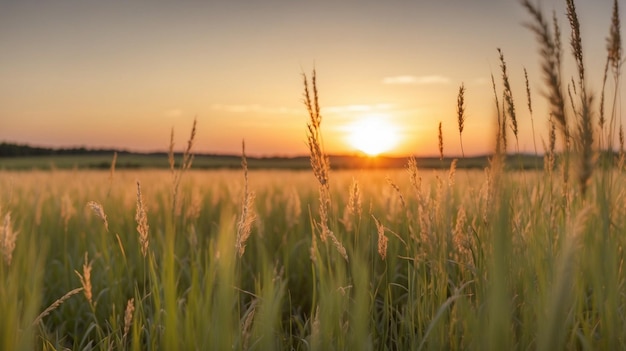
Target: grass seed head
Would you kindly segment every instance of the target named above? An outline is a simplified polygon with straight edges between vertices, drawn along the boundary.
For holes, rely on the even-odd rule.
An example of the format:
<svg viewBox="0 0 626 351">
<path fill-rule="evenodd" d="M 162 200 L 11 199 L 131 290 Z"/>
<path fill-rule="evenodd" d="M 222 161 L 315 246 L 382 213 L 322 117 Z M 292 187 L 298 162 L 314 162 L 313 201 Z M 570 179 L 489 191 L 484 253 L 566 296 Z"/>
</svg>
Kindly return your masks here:
<svg viewBox="0 0 626 351">
<path fill-rule="evenodd" d="M 144 258 L 145 258 L 148 252 L 149 242 L 149 228 L 146 210 L 141 190 L 140 182 L 137 180 L 137 191 L 136 212 L 135 219 L 137 223 L 137 229 L 139 236 L 140 246 L 141 252 Z"/>
<path fill-rule="evenodd" d="M 386 259 L 387 253 L 388 239 L 385 234 L 385 227 L 372 215 L 373 218 L 375 222 L 377 228 L 378 238 L 378 253 L 381 258 L 383 261 Z"/>
<path fill-rule="evenodd" d="M 83 267 L 82 271 L 82 275 L 77 271 L 75 271 L 80 280 L 86 298 L 91 306 L 94 306 L 93 301 L 93 297 L 91 281 L 91 276 L 92 262 L 88 258 L 88 252 L 85 252 Z"/>
<path fill-rule="evenodd" d="M 132 325 L 133 315 L 135 309 L 134 302 L 134 298 L 132 298 L 128 300 L 124 316 L 124 321 L 123 338 L 125 339 L 127 336 L 131 326 Z"/>
<path fill-rule="evenodd" d="M 41 322 L 44 318 L 56 309 L 68 299 L 72 296 L 79 293 L 85 288 L 79 287 L 68 292 L 60 298 L 55 301 L 41 313 L 36 317 L 32 324 L 34 326 Z"/>
<path fill-rule="evenodd" d="M 438 141 L 440 157 L 440 160 L 443 160 L 444 156 L 443 151 L 444 144 L 443 143 L 442 126 L 442 122 L 439 122 L 438 129 Z"/>
<path fill-rule="evenodd" d="M 0 247 L 2 251 L 2 255 L 4 260 L 7 265 L 10 265 L 12 261 L 13 253 L 16 244 L 16 240 L 18 232 L 14 231 L 12 227 L 11 220 L 11 213 L 7 212 L 4 217 L 3 224 L 0 230 Z"/>
<path fill-rule="evenodd" d="M 87 205 L 99 218 L 103 220 L 107 233 L 109 230 L 107 217 L 101 204 L 97 202 L 93 201 L 88 201 Z"/>
</svg>

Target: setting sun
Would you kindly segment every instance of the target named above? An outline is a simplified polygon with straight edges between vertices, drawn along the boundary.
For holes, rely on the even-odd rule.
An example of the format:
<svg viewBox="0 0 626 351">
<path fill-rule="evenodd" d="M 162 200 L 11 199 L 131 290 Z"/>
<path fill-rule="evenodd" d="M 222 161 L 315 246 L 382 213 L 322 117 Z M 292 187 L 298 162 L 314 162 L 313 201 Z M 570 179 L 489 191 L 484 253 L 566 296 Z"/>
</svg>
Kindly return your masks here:
<svg viewBox="0 0 626 351">
<path fill-rule="evenodd" d="M 397 145 L 398 137 L 397 128 L 388 121 L 388 116 L 384 115 L 370 115 L 358 120 L 348 127 L 348 140 L 351 146 L 371 156 L 375 156 L 390 150 Z"/>
</svg>

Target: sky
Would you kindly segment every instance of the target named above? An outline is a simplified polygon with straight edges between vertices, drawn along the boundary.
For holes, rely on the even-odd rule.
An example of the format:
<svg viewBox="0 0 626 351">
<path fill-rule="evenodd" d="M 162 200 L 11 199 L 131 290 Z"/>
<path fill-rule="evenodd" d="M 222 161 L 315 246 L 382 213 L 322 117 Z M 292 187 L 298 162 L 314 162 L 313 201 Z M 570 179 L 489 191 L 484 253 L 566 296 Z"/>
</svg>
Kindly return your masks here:
<svg viewBox="0 0 626 351">
<path fill-rule="evenodd" d="M 542 139 L 547 140 L 547 113 L 539 64 L 538 47 L 533 34 L 523 25 L 531 19 L 517 0 L 479 0 L 301 1 L 293 0 L 243 1 L 50 1 L 0 1 L 0 141 L 51 147 L 115 148 L 136 151 L 167 151 L 173 127 L 177 151 L 184 149 L 194 118 L 198 120 L 195 152 L 240 154 L 242 140 L 246 140 L 246 154 L 260 156 L 290 156 L 307 154 L 306 137 L 307 112 L 303 104 L 303 73 L 309 76 L 315 67 L 323 118 L 321 128 L 327 153 L 352 154 L 358 151 L 349 136 L 358 120 L 377 118 L 394 127 L 395 146 L 386 155 L 438 155 L 437 127 L 442 122 L 445 155 L 461 154 L 456 113 L 458 86 L 465 85 L 466 121 L 462 139 L 465 155 L 487 154 L 493 149 L 495 110 L 491 74 L 495 77 L 499 93 L 502 88 L 498 47 L 503 50 L 518 114 L 520 151 L 534 152 L 532 123 L 540 154 Z M 576 1 L 581 27 L 590 88 L 599 95 L 613 0 Z M 565 1 L 547 0 L 537 2 L 549 19 L 555 10 L 567 44 L 570 30 L 565 15 Z M 528 69 L 533 105 L 533 124 L 527 109 L 523 70 Z M 567 60 L 571 60 L 569 45 L 564 45 Z"/>
</svg>

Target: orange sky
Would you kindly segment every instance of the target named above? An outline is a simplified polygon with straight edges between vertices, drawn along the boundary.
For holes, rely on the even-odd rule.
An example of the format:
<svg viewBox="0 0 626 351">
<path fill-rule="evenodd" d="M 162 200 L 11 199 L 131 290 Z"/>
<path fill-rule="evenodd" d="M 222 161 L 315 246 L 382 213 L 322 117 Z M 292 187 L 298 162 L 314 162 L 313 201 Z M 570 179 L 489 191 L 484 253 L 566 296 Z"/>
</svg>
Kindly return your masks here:
<svg viewBox="0 0 626 351">
<path fill-rule="evenodd" d="M 348 143 L 348 125 L 373 113 L 387 119 L 399 128 L 398 144 L 389 154 L 437 155 L 437 124 L 442 121 L 446 155 L 460 155 L 456 119 L 456 100 L 459 84 L 465 83 L 467 117 L 463 140 L 466 155 L 491 152 L 495 112 L 490 73 L 494 74 L 501 92 L 498 46 L 504 50 L 518 112 L 521 151 L 534 151 L 523 78 L 523 67 L 528 68 L 533 96 L 537 142 L 541 152 L 541 138 L 546 139 L 546 112 L 534 36 L 523 25 L 529 18 L 517 1 L 487 0 L 468 1 L 464 0 L 420 1 L 298 2 L 282 0 L 235 2 L 181 2 L 61 1 L 0 2 L 0 140 L 52 147 L 111 147 L 142 151 L 167 150 L 171 127 L 175 128 L 177 148 L 183 148 L 195 116 L 198 121 L 196 152 L 239 153 L 242 138 L 250 155 L 298 155 L 307 153 L 305 130 L 308 116 L 302 102 L 302 72 L 308 73 L 316 66 L 323 116 L 322 130 L 328 153 L 354 153 L 356 148 Z M 601 82 L 612 0 L 578 1 L 589 80 L 595 89 Z M 541 5 L 547 16 L 556 9 L 566 45 L 569 36 L 564 1 L 544 0 Z M 569 46 L 564 46 L 569 61 Z"/>
</svg>

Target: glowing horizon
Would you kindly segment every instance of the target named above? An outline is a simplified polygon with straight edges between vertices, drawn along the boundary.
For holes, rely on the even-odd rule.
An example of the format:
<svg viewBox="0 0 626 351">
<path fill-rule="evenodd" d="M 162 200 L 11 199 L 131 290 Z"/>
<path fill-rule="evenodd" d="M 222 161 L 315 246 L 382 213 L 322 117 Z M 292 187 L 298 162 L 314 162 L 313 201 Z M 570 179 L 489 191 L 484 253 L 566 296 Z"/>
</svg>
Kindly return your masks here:
<svg viewBox="0 0 626 351">
<path fill-rule="evenodd" d="M 169 4 L 84 2 L 61 0 L 58 5 L 45 2 L 0 4 L 0 76 L 0 141 L 50 147 L 114 148 L 135 151 L 164 151 L 168 149 L 170 129 L 175 128 L 176 148 L 184 148 L 194 117 L 198 120 L 196 152 L 237 154 L 244 138 L 250 156 L 307 155 L 305 130 L 308 116 L 301 100 L 303 87 L 301 74 L 316 68 L 323 119 L 321 129 L 328 154 L 352 154 L 368 146 L 348 141 L 346 131 L 365 115 L 387 115 L 393 124 L 396 146 L 369 152 L 395 156 L 438 154 L 437 123 L 443 123 L 445 155 L 461 155 L 455 107 L 458 87 L 462 82 L 466 88 L 466 124 L 462 139 L 466 156 L 490 153 L 493 149 L 495 110 L 490 74 L 502 91 L 497 48 L 501 47 L 506 58 L 518 115 L 521 152 L 534 152 L 533 132 L 527 108 L 522 67 L 528 70 L 533 95 L 535 135 L 541 153 L 541 138 L 547 139 L 547 113 L 535 36 L 521 24 L 530 19 L 518 3 L 453 0 L 449 2 L 387 4 L 373 1 L 358 7 L 327 1 L 309 4 L 270 0 L 274 4 L 198 3 L 181 5 Z M 612 1 L 578 4 L 587 69 L 595 92 L 601 82 Z M 551 0 L 542 5 L 545 11 L 565 8 L 561 1 Z M 561 26 L 567 28 L 566 16 L 558 15 Z"/>
</svg>

